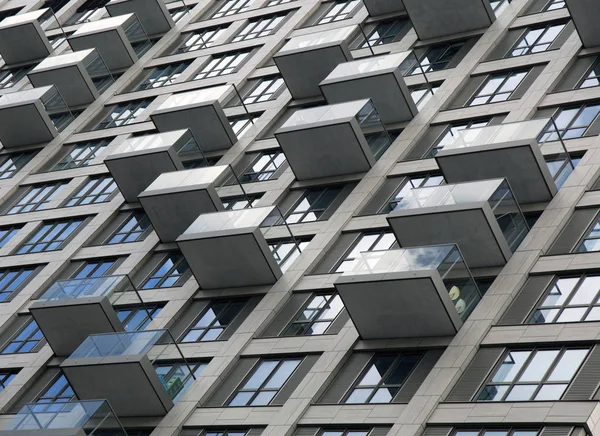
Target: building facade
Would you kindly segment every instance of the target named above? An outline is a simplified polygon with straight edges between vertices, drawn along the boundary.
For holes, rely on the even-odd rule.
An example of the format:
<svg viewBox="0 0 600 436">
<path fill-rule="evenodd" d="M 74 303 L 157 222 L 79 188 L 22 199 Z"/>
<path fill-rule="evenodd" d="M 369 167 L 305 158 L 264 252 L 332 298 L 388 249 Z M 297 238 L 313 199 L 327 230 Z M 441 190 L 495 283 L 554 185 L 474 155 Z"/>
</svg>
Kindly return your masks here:
<svg viewBox="0 0 600 436">
<path fill-rule="evenodd" d="M 600 417 L 600 41 L 598 0 L 0 0 L 0 422 L 3 433 L 186 436 L 561 436 L 595 435 Z"/>
</svg>

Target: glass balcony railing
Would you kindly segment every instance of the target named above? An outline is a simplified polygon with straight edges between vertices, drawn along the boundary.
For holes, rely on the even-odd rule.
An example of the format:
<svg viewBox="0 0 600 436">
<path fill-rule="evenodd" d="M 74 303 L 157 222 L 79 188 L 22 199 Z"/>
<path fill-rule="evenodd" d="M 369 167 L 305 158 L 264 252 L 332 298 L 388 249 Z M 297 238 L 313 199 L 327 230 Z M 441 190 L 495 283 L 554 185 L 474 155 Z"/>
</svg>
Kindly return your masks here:
<svg viewBox="0 0 600 436">
<path fill-rule="evenodd" d="M 342 276 L 373 275 L 379 275 L 391 273 L 433 270 L 438 272 L 460 317 L 464 322 L 481 299 L 481 294 L 457 246 L 453 245 L 441 245 L 437 246 L 420 247 L 391 250 L 366 252 L 360 253 L 348 270 L 344 272 Z"/>
<path fill-rule="evenodd" d="M 57 301 L 84 298 L 108 296 L 116 292 L 124 292 L 131 289 L 131 283 L 126 275 L 110 276 L 89 278 L 62 280 L 56 281 L 39 299 L 39 301 Z"/>
<path fill-rule="evenodd" d="M 30 432 L 37 430 L 64 429 L 83 429 L 87 435 L 91 435 L 110 430 L 110 435 L 121 436 L 126 436 L 126 433 L 107 401 L 100 400 L 96 401 L 78 401 L 59 404 L 51 408 L 46 404 L 26 404 L 13 418 L 3 430 Z"/>
<path fill-rule="evenodd" d="M 143 355 L 148 353 L 152 347 L 168 334 L 167 330 L 149 330 L 147 331 L 131 332 L 90 335 L 71 355 L 68 359 L 83 359 L 122 356 L 139 355 Z"/>
</svg>

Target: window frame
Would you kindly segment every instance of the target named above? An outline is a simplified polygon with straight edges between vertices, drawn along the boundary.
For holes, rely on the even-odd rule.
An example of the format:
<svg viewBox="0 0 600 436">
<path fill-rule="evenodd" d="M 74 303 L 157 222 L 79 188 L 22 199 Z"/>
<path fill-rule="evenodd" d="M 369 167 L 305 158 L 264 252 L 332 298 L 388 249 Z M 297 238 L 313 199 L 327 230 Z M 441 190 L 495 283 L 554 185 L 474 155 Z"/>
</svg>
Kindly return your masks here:
<svg viewBox="0 0 600 436">
<path fill-rule="evenodd" d="M 217 45 L 216 42 L 230 26 L 227 25 L 216 26 L 208 27 L 194 31 L 182 33 L 183 39 L 171 54 L 181 54 L 200 50 L 206 48 L 212 47 Z M 191 45 L 187 45 L 191 39 L 196 39 Z"/>
<path fill-rule="evenodd" d="M 78 190 L 78 191 L 71 195 L 64 204 L 63 207 L 89 206 L 94 204 L 98 204 L 110 202 L 119 192 L 118 186 L 110 174 L 100 175 L 101 176 L 90 177 Z"/>
<path fill-rule="evenodd" d="M 65 145 L 69 150 L 57 163 L 53 165 L 50 171 L 58 171 L 89 166 L 92 160 L 98 157 L 102 152 L 106 150 L 112 139 L 100 139 L 90 141 Z M 76 152 L 75 156 L 72 154 Z"/>
<path fill-rule="evenodd" d="M 565 29 L 567 27 L 567 23 L 561 22 L 558 23 L 554 22 L 527 27 L 521 36 L 510 49 L 506 57 L 509 58 L 524 56 L 549 51 L 551 46 L 554 44 L 560 35 Z M 555 36 L 553 40 L 548 42 L 543 41 L 545 36 L 555 27 L 562 27 Z M 538 30 L 542 30 L 538 37 L 531 43 L 527 42 L 527 38 L 530 33 L 538 31 Z M 547 48 L 543 50 L 535 50 L 543 45 L 547 45 Z M 515 54 L 515 51 L 521 51 L 521 54 Z M 523 47 L 519 46 L 525 42 Z"/>
<path fill-rule="evenodd" d="M 344 192 L 347 185 L 331 185 L 327 186 L 315 187 L 305 189 L 301 196 L 284 214 L 286 224 L 297 224 L 324 221 L 328 218 L 322 218 L 330 208 L 340 197 Z M 336 195 L 330 199 L 329 204 L 319 204 L 332 193 Z M 307 198 L 315 193 L 318 195 L 313 202 L 309 202 Z M 308 203 L 308 207 L 300 209 L 305 201 Z M 283 219 L 279 222 L 283 225 Z M 300 217 L 297 219 L 293 217 L 298 216 Z M 314 219 L 310 218 L 312 214 Z"/>
<path fill-rule="evenodd" d="M 237 73 L 253 55 L 255 51 L 255 48 L 248 48 L 246 49 L 240 49 L 211 55 L 207 61 L 202 66 L 194 75 L 192 79 L 193 81 L 213 78 Z"/>
<path fill-rule="evenodd" d="M 346 249 L 342 255 L 329 271 L 329 274 L 334 274 L 343 272 L 342 266 L 347 262 L 352 262 L 357 258 L 353 257 L 350 257 L 354 251 L 365 237 L 376 236 L 376 237 L 367 250 L 362 250 L 361 252 L 385 251 L 393 248 L 399 245 L 392 230 L 389 229 L 378 230 L 359 232 L 350 246 Z M 373 250 L 373 248 L 377 247 L 386 237 L 394 240 L 388 248 Z"/>
<path fill-rule="evenodd" d="M 22 290 L 37 274 L 39 270 L 39 266 L 23 266 L 21 267 L 8 267 L 0 269 L 0 303 L 8 302 Z M 18 279 L 19 281 L 15 287 L 14 285 Z M 27 274 L 23 277 L 21 276 L 25 273 Z M 14 273 L 12 277 L 10 275 Z M 11 277 L 8 280 L 7 277 Z"/>
<path fill-rule="evenodd" d="M 59 181 L 30 185 L 26 186 L 24 192 L 9 205 L 2 215 L 15 215 L 50 209 L 50 204 L 57 198 L 54 198 L 67 188 L 69 181 Z"/>
<path fill-rule="evenodd" d="M 488 74 L 486 78 L 466 103 L 465 107 L 473 107 L 509 101 L 514 94 L 527 78 L 533 69 L 530 68 L 528 69 L 516 69 Z M 508 89 L 503 91 L 503 88 L 516 76 L 520 75 L 524 74 L 511 90 Z M 483 94 L 486 88 L 492 81 L 497 79 L 501 79 L 500 83 L 490 92 Z M 501 95 L 506 95 L 506 98 L 501 100 L 496 100 Z M 484 99 L 485 101 L 481 103 L 474 103 L 480 99 Z"/>
<path fill-rule="evenodd" d="M 589 101 L 576 106 L 571 105 L 558 107 L 552 116 L 555 122 L 549 122 L 547 127 L 541 133 L 537 141 L 543 143 L 564 140 L 583 138 L 592 126 L 600 117 L 600 102 Z M 575 123 L 583 116 L 587 108 L 597 108 L 597 113 L 590 121 L 588 125 Z M 567 111 L 571 111 L 575 110 L 574 114 L 565 125 L 564 129 L 560 127 L 561 123 L 560 116 Z M 581 130 L 580 136 L 567 136 L 568 132 Z M 560 130 L 556 133 L 555 123 Z"/>
<path fill-rule="evenodd" d="M 276 175 L 287 162 L 285 155 L 281 149 L 258 152 L 256 157 L 243 171 L 239 177 L 241 183 L 252 183 L 272 180 L 276 180 Z M 261 160 L 267 156 L 265 163 L 257 170 L 255 166 L 259 164 Z"/>
<path fill-rule="evenodd" d="M 254 4 L 255 0 L 226 0 L 215 12 L 211 14 L 210 19 L 221 18 L 245 12 Z M 232 5 L 229 7 L 225 7 L 229 4 Z"/>
<path fill-rule="evenodd" d="M 153 230 L 149 217 L 141 209 L 136 211 L 132 211 L 126 216 L 115 230 L 105 239 L 101 245 L 111 245 L 140 242 L 144 240 Z M 118 241 L 112 242 L 114 238 L 119 235 L 124 235 L 122 239 Z M 127 240 L 130 236 L 138 233 L 134 240 Z M 138 221 L 132 227 L 130 223 L 135 219 Z M 128 230 L 124 230 L 129 227 L 131 228 Z"/>
<path fill-rule="evenodd" d="M 135 120 L 145 113 L 148 106 L 152 103 L 152 99 L 142 99 L 140 100 L 136 100 L 109 106 L 108 112 L 96 126 L 93 130 L 101 130 L 121 127 L 127 125 L 136 124 Z"/>
<path fill-rule="evenodd" d="M 279 13 L 265 15 L 249 19 L 245 26 L 234 35 L 229 43 L 239 42 L 252 40 L 269 36 L 274 34 L 279 30 L 286 20 L 289 14 L 289 11 L 277 12 Z"/>
<path fill-rule="evenodd" d="M 330 2 L 330 6 L 323 10 L 319 17 L 314 19 L 313 26 L 332 23 L 341 21 L 352 18 L 360 8 L 362 4 L 361 0 L 335 0 Z"/>
<path fill-rule="evenodd" d="M 149 274 L 143 279 L 138 287 L 140 290 L 161 289 L 177 287 L 181 287 L 187 279 L 190 273 L 190 268 L 184 256 L 178 252 L 169 252 L 159 260 L 159 261 Z M 163 275 L 157 275 L 165 266 L 169 262 L 173 263 Z M 179 277 L 169 286 L 163 286 L 166 282 L 175 277 Z M 157 286 L 147 287 L 148 283 L 152 280 L 157 280 Z M 180 268 L 182 269 L 181 273 L 177 273 Z"/>
<path fill-rule="evenodd" d="M 328 331 L 345 309 L 345 307 L 337 291 L 324 292 L 314 292 L 311 295 L 281 332 L 280 337 L 291 337 L 318 336 L 327 335 Z M 340 301 L 341 307 L 333 318 L 321 318 L 321 316 L 329 310 L 334 300 Z M 315 309 L 310 308 L 311 303 L 318 298 L 325 299 L 325 304 Z M 313 330 L 315 324 L 324 324 L 327 323 L 327 327 L 324 328 L 321 333 L 307 333 Z M 313 317 L 306 317 L 303 321 L 299 318 L 304 316 L 307 311 L 315 312 Z M 293 327 L 299 325 L 301 330 L 288 334 L 293 331 Z"/>
<path fill-rule="evenodd" d="M 182 344 L 189 343 L 194 343 L 213 342 L 226 340 L 220 338 L 236 319 L 249 303 L 249 298 L 233 298 L 229 299 L 225 299 L 211 300 L 198 316 L 194 318 L 177 340 L 177 342 Z M 198 326 L 198 323 L 202 321 L 204 317 L 214 310 L 214 304 L 225 304 L 225 307 L 217 314 L 213 318 L 209 323 L 203 326 Z M 223 324 L 219 317 L 227 314 L 228 311 L 237 304 L 240 305 L 228 324 Z M 185 340 L 192 332 L 202 329 L 202 333 L 194 340 Z M 215 337 L 211 337 L 210 339 L 204 340 L 211 330 L 216 330 L 221 328 L 221 332 Z"/>
<path fill-rule="evenodd" d="M 171 85 L 180 77 L 191 64 L 192 60 L 184 60 L 182 61 L 165 64 L 143 70 L 142 79 L 141 78 L 131 91 L 133 92 L 156 89 Z"/>
<path fill-rule="evenodd" d="M 11 336 L 10 339 L 3 344 L 0 350 L 0 355 L 23 354 L 35 353 L 45 344 L 45 339 L 41 330 L 33 317 L 29 317 L 30 319 L 21 326 L 14 335 Z M 33 342 L 35 343 L 26 351 L 22 351 L 27 344 Z M 7 351 L 12 344 L 17 344 L 15 348 Z M 31 328 L 31 331 L 21 338 L 21 335 L 27 332 Z"/>
<path fill-rule="evenodd" d="M 30 235 L 28 239 L 22 242 L 13 254 L 25 254 L 49 252 L 62 250 L 77 234 L 85 225 L 88 220 L 86 217 L 72 217 L 74 218 L 65 219 L 42 221 Z M 34 247 L 44 244 L 45 248 L 37 251 L 33 251 Z M 65 224 L 59 232 L 55 231 L 56 227 Z M 43 241 L 48 235 L 52 235 L 52 239 L 48 241 Z M 63 239 L 57 239 L 57 237 L 62 236 L 67 230 L 69 233 L 65 235 Z M 47 248 L 58 243 L 55 249 L 47 249 Z M 25 247 L 30 247 L 25 251 Z M 73 224 L 76 226 L 72 228 Z"/>
</svg>

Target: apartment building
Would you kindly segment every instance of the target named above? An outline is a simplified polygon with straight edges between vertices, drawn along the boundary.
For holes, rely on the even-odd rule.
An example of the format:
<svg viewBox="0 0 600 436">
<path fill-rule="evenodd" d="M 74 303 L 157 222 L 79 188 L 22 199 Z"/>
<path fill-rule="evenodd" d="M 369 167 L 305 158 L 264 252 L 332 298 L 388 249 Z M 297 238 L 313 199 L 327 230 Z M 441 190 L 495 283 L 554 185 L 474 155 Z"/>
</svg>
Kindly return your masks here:
<svg viewBox="0 0 600 436">
<path fill-rule="evenodd" d="M 259 436 L 590 436 L 600 433 L 600 54 L 600 6 L 591 0 L 0 0 L 0 436 Z"/>
</svg>

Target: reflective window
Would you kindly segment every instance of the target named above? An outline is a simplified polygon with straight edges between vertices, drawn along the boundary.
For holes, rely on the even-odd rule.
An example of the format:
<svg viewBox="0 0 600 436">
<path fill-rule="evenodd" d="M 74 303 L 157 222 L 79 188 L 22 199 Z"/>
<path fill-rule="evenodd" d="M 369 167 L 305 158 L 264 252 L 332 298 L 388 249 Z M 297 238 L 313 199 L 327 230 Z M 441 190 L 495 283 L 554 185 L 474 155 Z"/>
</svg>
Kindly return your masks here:
<svg viewBox="0 0 600 436">
<path fill-rule="evenodd" d="M 12 225 L 14 226 L 10 226 L 0 227 L 0 248 L 4 247 L 18 232 L 22 227 L 22 225 Z"/>
<path fill-rule="evenodd" d="M 266 359 L 259 362 L 255 367 L 251 374 L 238 388 L 231 399 L 229 401 L 228 406 L 268 406 L 296 369 L 301 362 L 303 358 L 282 358 L 280 359 Z"/>
<path fill-rule="evenodd" d="M 188 361 L 187 363 L 183 362 L 165 363 L 155 363 L 154 366 L 156 373 L 163 384 L 172 400 L 176 402 L 187 389 L 194 382 L 194 377 L 198 377 L 207 366 L 207 362 L 192 362 Z"/>
<path fill-rule="evenodd" d="M 596 119 L 600 111 L 600 103 L 567 108 L 560 108 L 554 118 L 554 123 L 550 122 L 539 137 L 539 142 L 557 141 L 559 137 L 563 139 L 571 139 L 583 137 L 590 126 Z"/>
<path fill-rule="evenodd" d="M 550 25 L 528 29 L 522 37 L 516 44 L 509 54 L 509 57 L 513 57 L 542 52 L 548 50 L 559 34 L 561 33 L 565 26 L 565 24 L 553 24 L 555 25 Z"/>
<path fill-rule="evenodd" d="M 185 275 L 189 271 L 189 267 L 183 256 L 179 253 L 171 253 L 165 257 L 145 281 L 141 284 L 141 289 L 167 288 L 170 287 L 181 286 Z"/>
<path fill-rule="evenodd" d="M 584 275 L 579 277 L 561 278 L 557 279 L 539 304 L 529 321 L 530 324 L 554 323 L 589 321 L 600 321 L 600 303 L 599 299 L 600 283 L 600 276 L 588 276 Z"/>
<path fill-rule="evenodd" d="M 369 47 L 392 43 L 400 40 L 400 36 L 404 28 L 408 25 L 409 21 L 402 19 L 394 19 L 381 21 L 372 25 L 366 25 L 364 30 L 367 37 L 363 36 L 362 32 L 351 45 L 352 49 L 367 48 Z"/>
<path fill-rule="evenodd" d="M 264 181 L 272 179 L 276 173 L 276 172 L 286 161 L 284 153 L 280 151 L 275 151 L 271 152 L 260 152 L 252 163 L 243 173 L 240 177 L 240 183 L 248 183 L 260 181 Z"/>
<path fill-rule="evenodd" d="M 410 374 L 421 359 L 422 354 L 418 354 L 402 353 L 403 354 L 376 354 L 356 381 L 344 399 L 342 403 L 351 404 L 366 404 L 391 403 L 399 391 Z"/>
<path fill-rule="evenodd" d="M 295 1 L 297 0 L 270 0 L 266 6 L 267 7 L 269 7 L 287 3 L 290 3 Z"/>
<path fill-rule="evenodd" d="M 116 263 L 116 259 L 100 259 L 94 260 L 87 261 L 79 268 L 77 272 L 70 277 L 72 279 L 77 279 L 94 278 L 106 276 L 110 275 L 110 271 Z"/>
<path fill-rule="evenodd" d="M 251 114 L 242 116 L 228 118 L 228 119 L 233 131 L 236 135 L 238 139 L 241 139 L 250 129 L 254 124 L 254 123 L 262 114 Z"/>
<path fill-rule="evenodd" d="M 491 119 L 481 119 L 477 120 L 471 120 L 467 122 L 458 123 L 450 125 L 445 132 L 432 148 L 426 157 L 435 157 L 439 152 L 442 149 L 447 145 L 453 142 L 459 133 L 465 130 L 473 130 L 474 133 L 477 133 L 477 129 L 480 129 L 489 125 Z"/>
<path fill-rule="evenodd" d="M 8 268 L 0 269 L 0 302 L 4 302 L 10 299 L 16 292 L 20 291 L 26 282 L 33 277 L 37 268 L 35 267 L 24 267 L 20 268 Z"/>
<path fill-rule="evenodd" d="M 274 241 L 269 241 L 269 246 L 277 263 L 284 273 L 289 267 L 298 257 L 301 253 L 308 245 L 309 241 L 285 239 L 286 240 Z"/>
<path fill-rule="evenodd" d="M 339 273 L 347 271 L 352 267 L 354 261 L 361 252 L 369 252 L 387 250 L 398 247 L 399 246 L 392 231 L 386 230 L 381 232 L 369 233 L 362 233 L 348 250 L 341 260 L 331 272 Z"/>
<path fill-rule="evenodd" d="M 110 142 L 109 140 L 97 140 L 84 143 L 80 143 L 72 145 L 69 152 L 53 167 L 52 171 L 83 167 L 88 166 L 94 158 L 95 158 L 107 147 Z"/>
<path fill-rule="evenodd" d="M 401 202 L 411 189 L 424 187 L 437 186 L 445 184 L 444 176 L 432 174 L 424 174 L 426 175 L 410 177 L 393 196 L 388 202 L 380 211 L 379 213 L 388 213 L 396 209 L 399 203 Z"/>
<path fill-rule="evenodd" d="M 104 7 L 108 2 L 110 0 L 86 0 L 82 5 L 78 7 L 76 11 L 65 23 L 65 25 L 71 25 L 80 24 L 97 20 L 98 20 L 108 13 Z"/>
<path fill-rule="evenodd" d="M 95 129 L 96 130 L 111 128 L 117 127 L 130 124 L 145 111 L 146 107 L 150 104 L 151 100 L 139 100 L 137 101 L 120 104 L 115 106 L 110 109 L 110 113 L 99 123 Z"/>
<path fill-rule="evenodd" d="M 268 36 L 276 32 L 280 25 L 285 19 L 287 14 L 285 13 L 260 17 L 250 20 L 234 37 L 231 42 L 238 42 Z"/>
<path fill-rule="evenodd" d="M 132 212 L 115 232 L 111 235 L 106 244 L 116 244 L 141 241 L 148 233 L 151 228 L 151 225 L 148 216 L 142 212 Z"/>
<path fill-rule="evenodd" d="M 497 18 L 498 17 L 502 14 L 507 7 L 508 7 L 512 0 L 490 0 L 490 4 Z"/>
<path fill-rule="evenodd" d="M 462 42 L 456 42 L 458 43 L 436 45 L 428 48 L 423 55 L 418 57 L 419 63 L 408 69 L 407 74 L 414 75 L 437 71 L 446 69 L 448 65 L 466 43 Z"/>
<path fill-rule="evenodd" d="M 595 87 L 600 86 L 600 62 L 597 61 L 590 69 L 576 88 L 579 89 L 584 88 Z"/>
<path fill-rule="evenodd" d="M 339 196 L 344 188 L 341 186 L 332 186 L 334 187 L 314 188 L 307 189 L 303 195 L 286 215 L 286 222 L 289 224 L 302 223 L 318 221 L 322 218 L 324 214 L 332 204 Z"/>
<path fill-rule="evenodd" d="M 198 50 L 216 45 L 216 41 L 224 34 L 228 27 L 229 26 L 219 26 L 199 30 L 191 33 L 185 33 L 182 35 L 186 38 L 175 51 L 174 53 L 184 53 Z"/>
<path fill-rule="evenodd" d="M 110 176 L 93 177 L 75 194 L 66 202 L 65 207 L 77 206 L 82 205 L 96 204 L 110 201 L 118 191 L 117 186 L 114 179 Z"/>
<path fill-rule="evenodd" d="M 486 104 L 505 101 L 509 100 L 511 96 L 527 75 L 529 71 L 511 71 L 511 72 L 492 74 L 483 84 L 468 104 L 468 106 L 473 106 Z"/>
<path fill-rule="evenodd" d="M 37 153 L 37 151 L 31 151 L 27 152 L 13 153 L 2 155 L 0 155 L 0 179 L 7 179 L 12 177 L 30 161 Z"/>
<path fill-rule="evenodd" d="M 149 71 L 141 82 L 134 90 L 137 91 L 162 87 L 173 84 L 191 63 L 191 61 L 184 61 L 182 62 L 164 65 L 154 68 Z"/>
<path fill-rule="evenodd" d="M 544 7 L 544 11 L 548 11 L 553 10 L 565 8 L 566 6 L 565 0 L 549 0 L 548 4 Z"/>
<path fill-rule="evenodd" d="M 265 77 L 257 81 L 255 86 L 250 89 L 243 98 L 244 104 L 251 104 L 264 102 L 275 99 L 285 87 L 285 83 L 280 75 Z M 236 105 L 240 105 L 239 97 L 236 102 Z"/>
<path fill-rule="evenodd" d="M 581 242 L 576 251 L 579 252 L 591 252 L 600 251 L 600 219 L 598 219 Z"/>
<path fill-rule="evenodd" d="M 12 87 L 16 84 L 23 78 L 24 78 L 29 71 L 31 67 L 20 67 L 18 68 L 4 68 L 0 69 L 0 89 L 7 89 Z"/>
<path fill-rule="evenodd" d="M 68 240 L 80 227 L 84 223 L 84 218 L 72 218 L 74 219 L 52 221 L 43 223 L 26 242 L 21 245 L 16 252 L 16 254 L 21 254 L 43 252 L 54 251 L 62 249 Z"/>
<path fill-rule="evenodd" d="M 419 110 L 422 110 L 430 99 L 437 91 L 440 88 L 441 84 L 431 84 L 431 86 L 425 84 L 421 85 L 410 86 L 409 89 L 414 102 Z"/>
<path fill-rule="evenodd" d="M 179 341 L 183 343 L 213 341 L 217 340 L 245 306 L 249 300 L 243 299 L 241 300 L 228 300 L 214 301 L 210 302 L 208 306 L 192 324 L 187 331 Z"/>
<path fill-rule="evenodd" d="M 226 16 L 237 14 L 248 10 L 255 0 L 225 0 L 222 4 L 212 16 L 212 18 L 220 18 Z"/>
<path fill-rule="evenodd" d="M 334 292 L 322 293 L 313 295 L 283 332 L 282 336 L 306 336 L 326 334 L 328 329 L 345 307 L 338 294 Z"/>
<path fill-rule="evenodd" d="M 329 429 L 327 430 L 323 430 L 317 434 L 320 436 L 367 436 L 371 434 L 371 430 L 361 430 L 353 429 L 355 430 L 345 429 Z"/>
<path fill-rule="evenodd" d="M 211 58 L 194 77 L 195 80 L 231 74 L 237 72 L 242 65 L 250 56 L 252 52 L 252 48 L 248 50 L 245 50 L 221 54 L 222 55 L 213 55 Z"/>
<path fill-rule="evenodd" d="M 36 411 L 43 412 L 43 411 L 54 412 L 62 410 L 62 406 L 60 404 L 72 401 L 76 401 L 77 399 L 65 376 L 60 374 L 45 388 L 35 400 L 34 403 L 37 403 L 40 407 L 36 406 Z"/>
<path fill-rule="evenodd" d="M 246 209 L 255 206 L 261 196 L 254 196 L 250 195 L 248 196 L 240 196 L 223 198 L 222 201 L 224 206 L 224 210 L 237 210 Z"/>
<path fill-rule="evenodd" d="M 68 182 L 57 182 L 47 184 L 30 186 L 13 205 L 6 212 L 6 214 L 16 214 L 49 209 L 51 201 L 57 197 L 59 193 L 67 187 Z"/>
<path fill-rule="evenodd" d="M 315 23 L 315 25 L 325 24 L 338 21 L 344 20 L 352 17 L 353 13 L 361 6 L 361 0 L 344 0 L 342 1 L 337 1 L 331 2 L 331 5 Z"/>
<path fill-rule="evenodd" d="M 19 371 L 17 370 L 0 370 L 0 391 L 4 390 L 5 387 L 15 378 Z"/>
<path fill-rule="evenodd" d="M 17 354 L 33 352 L 35 347 L 40 344 L 44 337 L 36 322 L 32 319 L 1 349 L 0 354 Z"/>
<path fill-rule="evenodd" d="M 144 330 L 150 323 L 161 312 L 162 307 L 157 305 L 147 304 L 143 307 L 138 306 L 128 307 L 122 307 L 116 308 L 116 313 L 119 320 L 127 332 L 138 331 Z"/>
<path fill-rule="evenodd" d="M 457 429 L 453 434 L 453 436 L 537 436 L 540 430 L 534 429 L 514 429 L 508 428 L 502 429 L 494 428 L 492 429 Z"/>
<path fill-rule="evenodd" d="M 477 397 L 475 401 L 547 401 L 560 400 L 565 391 L 589 352 L 589 348 L 558 348 L 554 349 L 546 349 L 514 350 L 508 351 L 486 385 Z"/>
<path fill-rule="evenodd" d="M 168 11 L 172 18 L 175 23 L 176 23 L 189 13 L 189 8 L 186 4 L 186 6 L 177 7 L 172 9 L 169 9 Z"/>
</svg>

